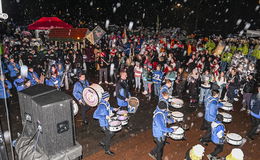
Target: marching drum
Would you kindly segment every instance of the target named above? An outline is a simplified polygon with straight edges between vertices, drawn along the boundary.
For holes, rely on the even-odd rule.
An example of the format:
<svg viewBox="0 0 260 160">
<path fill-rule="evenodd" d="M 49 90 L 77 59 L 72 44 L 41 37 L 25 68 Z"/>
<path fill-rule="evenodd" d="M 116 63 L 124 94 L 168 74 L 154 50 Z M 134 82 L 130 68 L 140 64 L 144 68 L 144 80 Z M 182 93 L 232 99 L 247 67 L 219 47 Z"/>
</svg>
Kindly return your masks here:
<svg viewBox="0 0 260 160">
<path fill-rule="evenodd" d="M 100 85 L 96 84 L 91 84 L 91 85 L 83 90 L 83 98 L 87 105 L 92 106 L 90 107 L 94 107 L 96 106 L 100 103 L 102 96 L 102 92 L 103 94 L 104 90 Z"/>
<path fill-rule="evenodd" d="M 231 103 L 227 102 L 221 102 L 223 103 L 223 107 L 221 107 L 223 110 L 230 111 L 233 109 L 233 105 Z"/>
<path fill-rule="evenodd" d="M 223 122 L 228 123 L 230 123 L 232 120 L 232 115 L 224 112 L 220 112 L 219 114 L 223 115 Z"/>
<path fill-rule="evenodd" d="M 241 145 L 242 143 L 243 138 L 239 135 L 235 133 L 228 133 L 226 137 L 226 140 L 229 144 L 237 146 Z"/>
<path fill-rule="evenodd" d="M 117 110 L 117 115 L 122 116 L 126 116 L 127 118 L 128 114 L 128 111 L 124 110 L 119 110 L 118 112 Z"/>
<path fill-rule="evenodd" d="M 170 127 L 174 129 L 174 131 L 173 132 L 168 134 L 170 138 L 172 138 L 174 140 L 182 140 L 184 137 L 184 131 L 181 127 L 175 126 Z"/>
<path fill-rule="evenodd" d="M 177 121 L 178 122 L 179 122 L 183 121 L 184 115 L 183 113 L 176 111 L 175 111 L 171 113 L 173 119 Z"/>
<path fill-rule="evenodd" d="M 171 101 L 172 101 L 171 104 L 174 108 L 179 109 L 177 108 L 182 108 L 184 103 L 182 99 L 174 98 L 172 98 Z"/>
<path fill-rule="evenodd" d="M 128 101 L 128 112 L 131 113 L 135 113 L 137 110 L 139 106 L 139 100 L 135 97 L 130 97 Z"/>
<path fill-rule="evenodd" d="M 123 126 L 128 124 L 128 117 L 124 116 L 118 116 L 117 120 L 120 121 Z"/>
<path fill-rule="evenodd" d="M 111 120 L 109 123 L 109 130 L 112 132 L 116 132 L 121 130 L 122 128 L 121 122 L 117 120 Z"/>
</svg>

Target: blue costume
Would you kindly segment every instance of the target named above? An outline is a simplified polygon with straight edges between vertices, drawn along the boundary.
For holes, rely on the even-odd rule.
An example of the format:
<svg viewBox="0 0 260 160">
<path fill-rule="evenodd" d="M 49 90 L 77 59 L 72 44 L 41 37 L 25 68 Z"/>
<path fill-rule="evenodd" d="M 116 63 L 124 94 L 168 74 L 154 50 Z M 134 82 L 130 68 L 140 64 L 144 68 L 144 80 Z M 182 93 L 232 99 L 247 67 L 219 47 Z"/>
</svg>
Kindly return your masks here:
<svg viewBox="0 0 260 160">
<path fill-rule="evenodd" d="M 108 128 L 109 124 L 108 123 L 108 119 L 106 119 L 107 116 L 111 116 L 112 115 L 112 111 L 114 108 L 110 106 L 109 102 L 108 102 L 103 99 L 102 99 L 100 103 L 94 113 L 93 116 L 94 119 L 98 119 L 99 121 L 100 127 L 104 127 Z"/>
<path fill-rule="evenodd" d="M 16 63 L 12 63 L 10 62 L 7 67 L 8 67 L 9 73 L 10 73 L 10 77 L 13 78 L 17 77 L 18 72 L 19 74 L 20 66 Z"/>
<path fill-rule="evenodd" d="M 211 135 L 211 139 L 213 143 L 218 144 L 223 144 L 224 142 L 224 136 L 225 128 L 223 124 L 219 121 L 214 121 L 211 126 L 212 128 Z"/>
<path fill-rule="evenodd" d="M 170 133 L 174 131 L 172 128 L 167 128 L 167 126 L 166 126 L 168 122 L 173 123 L 174 123 L 174 120 L 167 117 L 168 116 L 168 112 L 167 111 L 163 111 L 157 106 L 155 111 L 154 112 L 152 128 L 153 132 L 153 137 L 158 138 L 156 139 L 165 138 L 165 133 Z"/>
<path fill-rule="evenodd" d="M 73 93 L 73 95 L 78 101 L 82 100 L 83 103 L 84 101 L 82 95 L 83 90 L 87 87 L 89 87 L 89 82 L 86 80 L 82 81 L 79 81 L 74 84 Z"/>
<path fill-rule="evenodd" d="M 25 82 L 24 78 L 19 78 L 15 79 L 13 83 L 16 88 L 17 91 L 23 91 L 21 90 L 25 89 L 24 84 L 24 80 Z"/>
<path fill-rule="evenodd" d="M 156 96 L 159 96 L 160 89 L 163 76 L 163 72 L 159 70 L 157 70 L 153 72 L 153 76 L 152 80 L 154 84 L 154 92 Z"/>
<path fill-rule="evenodd" d="M 28 72 L 27 79 L 29 79 L 31 83 L 31 86 L 33 86 L 37 84 L 37 80 L 36 82 L 35 78 L 39 79 L 39 77 L 37 73 L 35 72 Z"/>
<path fill-rule="evenodd" d="M 8 89 L 9 90 L 5 89 L 6 96 L 4 93 L 4 88 L 6 87 L 2 85 L 2 81 L 0 79 L 0 99 L 10 98 L 8 97 L 12 96 L 10 94 L 10 90 L 12 87 L 12 85 L 10 81 L 6 80 L 4 80 L 5 85 L 6 85 Z"/>
<path fill-rule="evenodd" d="M 205 105 L 205 117 L 204 117 L 206 121 L 211 122 L 212 122 L 216 119 L 218 108 L 222 107 L 223 105 L 224 104 L 220 102 L 219 103 L 218 98 L 215 98 L 211 96 L 207 98 Z"/>
<path fill-rule="evenodd" d="M 167 85 L 163 85 L 161 88 L 159 96 L 159 101 L 162 97 L 163 99 L 162 93 L 165 92 L 169 93 L 169 89 Z"/>
<path fill-rule="evenodd" d="M 122 80 L 119 80 L 116 86 L 116 91 L 117 103 L 119 107 L 127 107 L 128 105 L 128 101 L 127 103 L 126 98 L 129 98 L 131 95 L 129 91 L 128 85 L 126 81 L 121 79 Z"/>
<path fill-rule="evenodd" d="M 260 93 L 253 95 L 250 103 L 250 107 L 251 121 L 252 124 L 251 128 L 247 134 L 248 137 L 253 140 L 253 136 L 256 135 L 256 132 L 260 123 L 260 97 L 259 95 Z"/>
<path fill-rule="evenodd" d="M 56 78 L 52 76 L 51 75 L 50 79 L 46 79 L 46 85 L 58 88 L 58 90 L 61 86 L 61 81 L 60 77 L 56 77 Z"/>
<path fill-rule="evenodd" d="M 82 96 L 82 93 L 85 88 L 89 86 L 89 82 L 86 80 L 82 81 L 79 81 L 74 84 L 73 92 L 73 96 L 79 101 L 82 101 L 82 103 L 78 103 L 79 107 L 80 105 L 82 109 L 81 112 L 82 118 L 84 123 L 87 124 L 86 112 L 89 108 L 90 107 L 86 105 Z"/>
</svg>

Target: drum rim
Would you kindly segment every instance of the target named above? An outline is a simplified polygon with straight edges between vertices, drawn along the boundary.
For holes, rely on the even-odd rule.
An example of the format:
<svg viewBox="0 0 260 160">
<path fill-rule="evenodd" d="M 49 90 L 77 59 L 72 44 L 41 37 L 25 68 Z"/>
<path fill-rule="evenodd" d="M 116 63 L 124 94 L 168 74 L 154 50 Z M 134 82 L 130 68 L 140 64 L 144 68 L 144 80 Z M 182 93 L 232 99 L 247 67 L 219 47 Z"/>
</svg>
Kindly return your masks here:
<svg viewBox="0 0 260 160">
<path fill-rule="evenodd" d="M 130 97 L 129 100 L 130 102 L 130 99 L 136 99 L 138 103 L 138 105 L 136 106 L 130 106 L 132 107 L 138 107 L 140 104 L 140 102 L 138 98 L 136 97 Z M 130 105 L 129 102 L 127 103 Z"/>
<path fill-rule="evenodd" d="M 172 116 L 176 118 L 183 118 L 184 116 L 184 114 L 183 113 L 178 111 L 175 111 L 171 113 Z M 183 115 L 181 116 L 177 116 L 172 114 L 174 113 L 181 113 Z"/>
</svg>

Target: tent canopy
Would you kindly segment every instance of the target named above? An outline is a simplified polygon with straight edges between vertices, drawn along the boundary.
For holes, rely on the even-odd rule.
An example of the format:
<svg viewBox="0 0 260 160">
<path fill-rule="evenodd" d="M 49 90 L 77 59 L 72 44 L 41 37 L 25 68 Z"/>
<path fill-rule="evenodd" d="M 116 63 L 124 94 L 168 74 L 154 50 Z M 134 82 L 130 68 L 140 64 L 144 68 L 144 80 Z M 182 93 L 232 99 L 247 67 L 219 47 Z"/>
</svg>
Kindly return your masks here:
<svg viewBox="0 0 260 160">
<path fill-rule="evenodd" d="M 64 28 L 68 29 L 72 28 L 72 26 L 66 23 L 60 19 L 56 17 L 43 17 L 41 18 L 35 22 L 29 25 L 28 28 L 30 30 L 48 30 L 54 28 Z"/>
</svg>

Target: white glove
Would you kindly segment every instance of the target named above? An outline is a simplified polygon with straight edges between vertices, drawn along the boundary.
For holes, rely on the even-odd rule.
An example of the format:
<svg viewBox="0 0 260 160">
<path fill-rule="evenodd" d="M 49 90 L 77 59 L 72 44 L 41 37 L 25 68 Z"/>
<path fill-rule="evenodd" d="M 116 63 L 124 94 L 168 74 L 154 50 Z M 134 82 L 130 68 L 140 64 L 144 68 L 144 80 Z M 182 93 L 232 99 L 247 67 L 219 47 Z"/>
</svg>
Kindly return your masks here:
<svg viewBox="0 0 260 160">
<path fill-rule="evenodd" d="M 107 115 L 106 118 L 108 121 L 110 118 L 110 116 Z"/>
<path fill-rule="evenodd" d="M 169 99 L 168 101 L 171 102 L 173 102 L 173 99 Z"/>
</svg>

